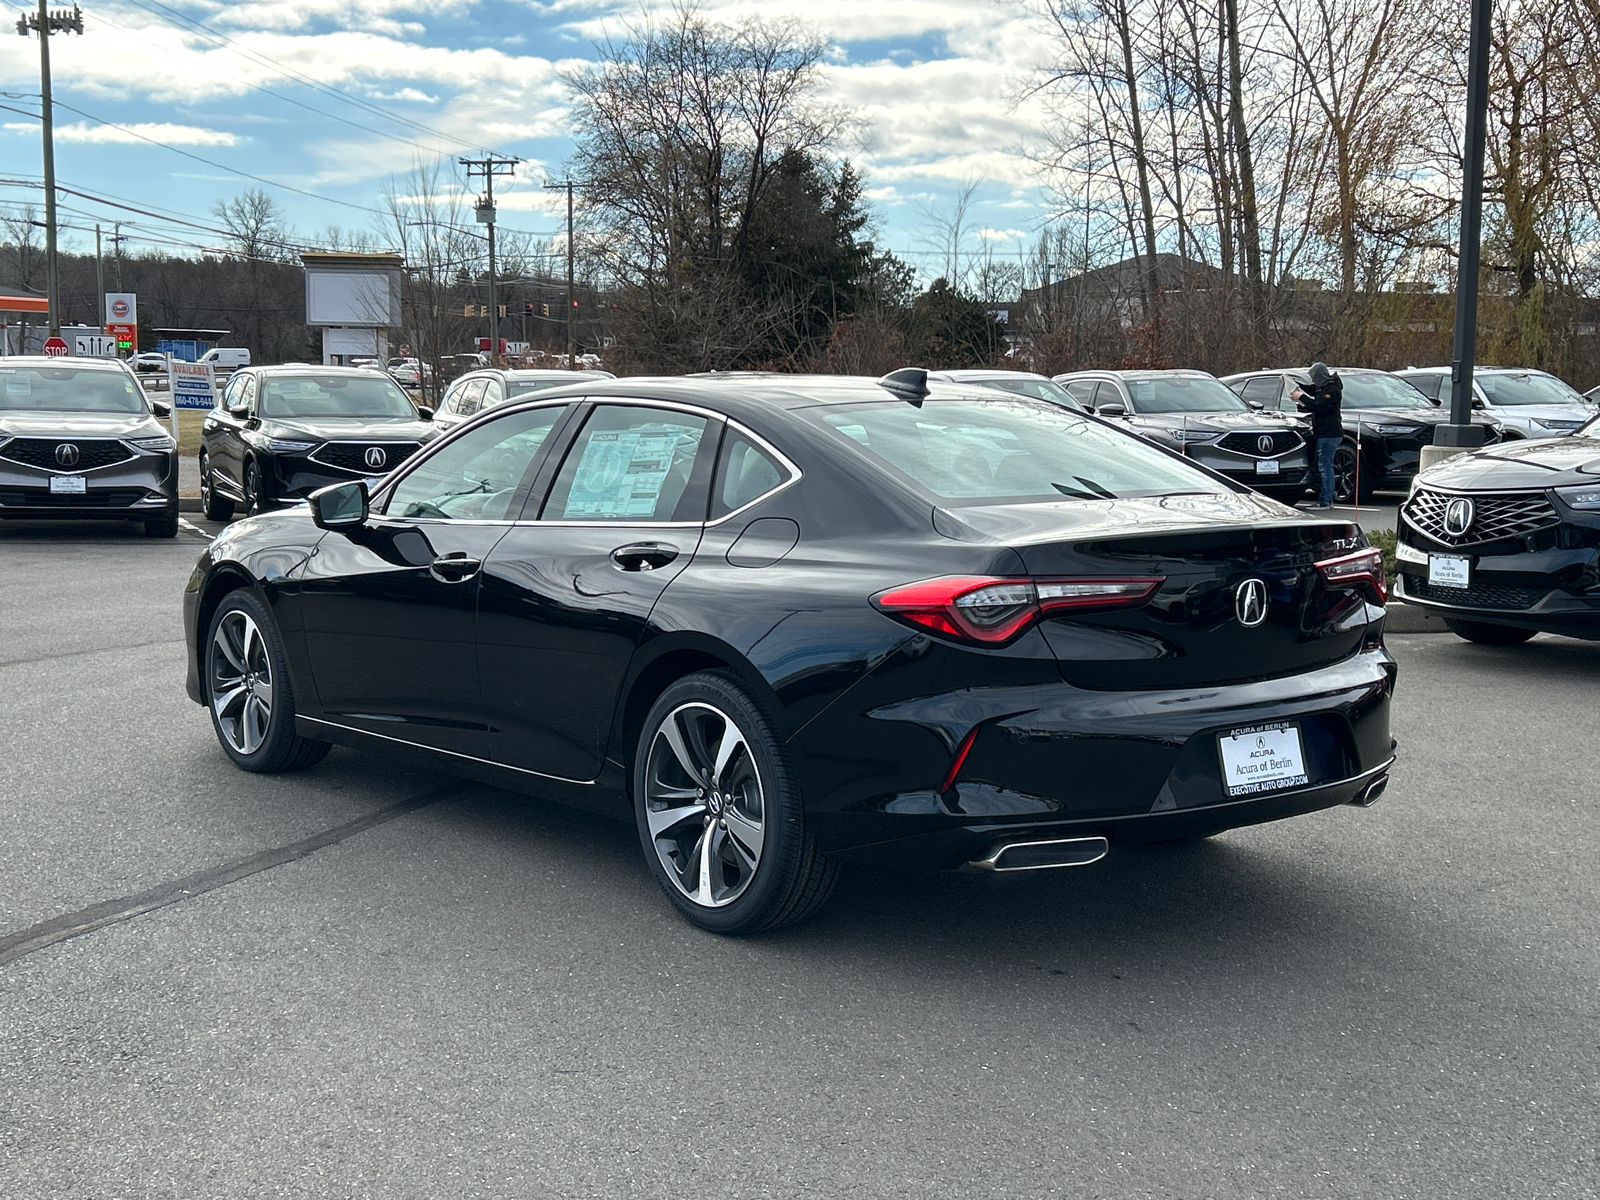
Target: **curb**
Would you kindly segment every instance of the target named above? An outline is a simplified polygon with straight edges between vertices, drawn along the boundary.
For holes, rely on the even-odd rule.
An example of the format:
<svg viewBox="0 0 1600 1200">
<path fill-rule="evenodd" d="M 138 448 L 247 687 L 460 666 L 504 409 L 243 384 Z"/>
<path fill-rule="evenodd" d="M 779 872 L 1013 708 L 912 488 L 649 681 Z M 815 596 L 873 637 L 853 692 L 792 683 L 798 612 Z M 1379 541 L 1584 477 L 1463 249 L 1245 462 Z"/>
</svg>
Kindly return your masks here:
<svg viewBox="0 0 1600 1200">
<path fill-rule="evenodd" d="M 1451 633 L 1443 619 L 1419 607 L 1400 602 L 1391 601 L 1387 607 L 1387 615 L 1384 629 L 1385 633 Z"/>
<path fill-rule="evenodd" d="M 196 513 L 202 511 L 201 499 L 197 496 L 180 496 L 178 508 L 180 513 Z"/>
</svg>

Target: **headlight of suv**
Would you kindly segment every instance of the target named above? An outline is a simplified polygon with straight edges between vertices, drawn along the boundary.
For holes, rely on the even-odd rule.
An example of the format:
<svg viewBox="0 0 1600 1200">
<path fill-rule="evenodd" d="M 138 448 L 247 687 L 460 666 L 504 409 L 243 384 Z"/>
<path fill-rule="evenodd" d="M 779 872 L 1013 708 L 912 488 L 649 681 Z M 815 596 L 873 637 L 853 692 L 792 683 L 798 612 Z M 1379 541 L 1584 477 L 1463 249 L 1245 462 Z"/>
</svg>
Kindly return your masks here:
<svg viewBox="0 0 1600 1200">
<path fill-rule="evenodd" d="M 267 447 L 275 452 L 287 453 L 308 450 L 315 446 L 317 442 L 299 440 L 268 438 L 266 442 Z"/>
<path fill-rule="evenodd" d="M 1396 436 L 1412 435 L 1421 431 L 1422 426 L 1401 424 L 1374 424 L 1366 427 L 1377 433 Z"/>
<path fill-rule="evenodd" d="M 160 434 L 148 436 L 134 437 L 122 439 L 129 445 L 145 451 L 169 451 L 175 448 L 176 444 L 169 434 Z"/>
<path fill-rule="evenodd" d="M 1219 436 L 1218 431 L 1210 430 L 1184 429 L 1168 429 L 1164 431 L 1174 440 L 1184 445 L 1205 442 Z"/>
<path fill-rule="evenodd" d="M 1532 424 L 1551 431 L 1563 432 L 1575 429 L 1585 422 L 1578 420 L 1544 419 L 1532 418 Z"/>
<path fill-rule="evenodd" d="M 1569 507 L 1580 510 L 1600 510 L 1600 483 L 1597 484 L 1555 489 L 1555 494 Z"/>
</svg>

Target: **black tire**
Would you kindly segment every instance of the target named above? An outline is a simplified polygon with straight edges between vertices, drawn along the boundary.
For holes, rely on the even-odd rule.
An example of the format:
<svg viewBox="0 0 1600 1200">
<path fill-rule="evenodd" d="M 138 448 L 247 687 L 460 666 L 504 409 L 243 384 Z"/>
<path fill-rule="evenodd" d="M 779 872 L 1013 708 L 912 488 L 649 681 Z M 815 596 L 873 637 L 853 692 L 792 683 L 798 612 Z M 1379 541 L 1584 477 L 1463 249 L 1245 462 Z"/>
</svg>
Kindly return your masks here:
<svg viewBox="0 0 1600 1200">
<path fill-rule="evenodd" d="M 158 538 L 175 538 L 179 531 L 179 517 L 175 516 L 148 519 L 143 522 L 144 533 L 147 537 Z"/>
<path fill-rule="evenodd" d="M 1505 646 L 1521 645 L 1536 635 L 1538 631 L 1489 623 L 1445 618 L 1445 624 L 1461 638 L 1479 644 Z"/>
<path fill-rule="evenodd" d="M 1334 454 L 1335 502 L 1344 504 L 1359 503 L 1364 504 L 1370 502 L 1375 489 L 1375 484 L 1367 465 L 1363 462 L 1359 477 L 1359 489 L 1357 485 L 1357 457 L 1355 444 L 1342 442 Z"/>
<path fill-rule="evenodd" d="M 246 461 L 242 487 L 244 516 L 256 515 L 262 511 L 261 482 L 261 472 L 254 459 Z"/>
<path fill-rule="evenodd" d="M 200 489 L 203 515 L 209 520 L 223 522 L 230 520 L 234 513 L 234 503 L 216 493 L 209 463 L 209 456 L 202 451 L 199 461 Z"/>
<path fill-rule="evenodd" d="M 214 731 L 225 753 L 242 769 L 255 773 L 275 773 L 303 769 L 323 759 L 331 748 L 330 744 L 298 736 L 295 731 L 295 704 L 281 637 L 269 609 L 250 591 L 239 589 L 226 596 L 211 619 L 203 649 L 203 684 Z M 265 718 L 261 717 L 261 695 L 267 696 Z M 218 638 L 225 639 L 231 650 L 225 653 Z M 252 626 L 256 635 L 253 639 L 242 628 Z"/>
<path fill-rule="evenodd" d="M 657 882 L 679 913 L 702 929 L 728 936 L 772 930 L 804 920 L 823 906 L 839 880 L 839 865 L 821 855 L 805 826 L 802 796 L 790 763 L 768 717 L 732 676 L 718 672 L 699 672 L 673 683 L 655 702 L 643 723 L 630 774 L 636 819 L 645 859 Z M 665 731 L 670 722 L 685 753 L 715 768 L 715 752 L 732 736 L 739 742 L 723 759 L 723 771 L 688 769 Z M 686 814 L 652 832 L 651 815 L 669 811 Z M 710 846 L 709 868 L 702 861 L 701 849 Z M 750 853 L 755 831 L 760 833 L 760 844 Z M 691 896 L 686 879 L 696 886 Z"/>
</svg>

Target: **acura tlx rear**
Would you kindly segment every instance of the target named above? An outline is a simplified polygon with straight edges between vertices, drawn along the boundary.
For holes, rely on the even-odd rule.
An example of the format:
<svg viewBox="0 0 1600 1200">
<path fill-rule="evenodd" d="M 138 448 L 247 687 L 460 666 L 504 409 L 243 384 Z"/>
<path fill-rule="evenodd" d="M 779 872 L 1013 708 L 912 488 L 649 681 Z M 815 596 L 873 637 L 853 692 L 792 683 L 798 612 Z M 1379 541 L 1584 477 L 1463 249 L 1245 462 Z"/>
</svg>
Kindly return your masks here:
<svg viewBox="0 0 1600 1200">
<path fill-rule="evenodd" d="M 877 591 L 870 602 L 882 616 L 916 632 L 796 736 L 808 766 L 808 813 L 822 845 L 845 859 L 1018 870 L 1091 862 L 1119 843 L 1184 840 L 1343 804 L 1370 805 L 1384 789 L 1394 756 L 1388 714 L 1397 668 L 1382 643 L 1385 595 L 1381 559 L 1354 524 L 1307 518 L 1257 496 L 1211 493 L 1155 497 L 988 505 L 934 511 L 935 536 L 914 549 L 887 550 L 879 566 L 913 560 L 933 569 Z"/>
</svg>

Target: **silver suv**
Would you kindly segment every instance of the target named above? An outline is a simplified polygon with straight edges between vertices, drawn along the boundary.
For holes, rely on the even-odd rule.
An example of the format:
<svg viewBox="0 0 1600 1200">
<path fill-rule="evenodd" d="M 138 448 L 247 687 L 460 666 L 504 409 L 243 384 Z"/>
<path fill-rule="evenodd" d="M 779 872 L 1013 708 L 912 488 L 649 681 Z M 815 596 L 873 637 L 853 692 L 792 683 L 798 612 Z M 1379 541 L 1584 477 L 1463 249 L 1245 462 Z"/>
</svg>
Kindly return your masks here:
<svg viewBox="0 0 1600 1200">
<path fill-rule="evenodd" d="M 1562 436 L 1568 434 L 1596 415 L 1596 407 L 1563 381 L 1543 371 L 1527 368 L 1476 367 L 1473 372 L 1474 408 L 1500 422 L 1506 440 Z M 1451 396 L 1451 367 L 1410 368 L 1396 373 L 1435 402 L 1447 407 Z"/>
</svg>

